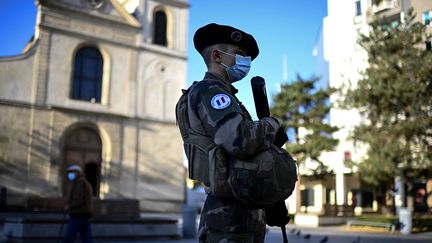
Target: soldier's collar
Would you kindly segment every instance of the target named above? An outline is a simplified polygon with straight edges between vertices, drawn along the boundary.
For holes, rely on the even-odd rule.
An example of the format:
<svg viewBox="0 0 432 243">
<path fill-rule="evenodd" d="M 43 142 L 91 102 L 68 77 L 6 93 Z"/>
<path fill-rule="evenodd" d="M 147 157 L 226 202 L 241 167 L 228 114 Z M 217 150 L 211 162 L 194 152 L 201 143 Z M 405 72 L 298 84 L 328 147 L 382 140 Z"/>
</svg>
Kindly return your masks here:
<svg viewBox="0 0 432 243">
<path fill-rule="evenodd" d="M 206 72 L 205 77 L 204 75 L 204 80 L 208 80 L 217 81 L 222 83 L 226 86 L 228 87 L 232 94 L 234 94 L 238 93 L 238 89 L 237 89 L 231 84 L 227 84 L 224 80 L 222 76 L 218 74 L 210 72 Z"/>
</svg>

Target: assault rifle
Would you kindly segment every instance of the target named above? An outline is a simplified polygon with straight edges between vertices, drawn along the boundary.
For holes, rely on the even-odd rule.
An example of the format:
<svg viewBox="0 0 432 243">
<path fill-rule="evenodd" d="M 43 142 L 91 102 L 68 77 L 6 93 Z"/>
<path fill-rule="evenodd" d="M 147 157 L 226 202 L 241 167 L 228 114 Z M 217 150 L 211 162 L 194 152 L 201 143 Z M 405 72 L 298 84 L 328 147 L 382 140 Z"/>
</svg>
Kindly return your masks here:
<svg viewBox="0 0 432 243">
<path fill-rule="evenodd" d="M 256 76 L 251 79 L 251 84 L 254 100 L 257 115 L 259 119 L 266 117 L 270 117 L 270 113 L 265 85 L 265 81 L 261 76 Z M 284 201 L 280 201 L 271 207 L 265 208 L 266 218 L 266 224 L 270 226 L 277 226 L 281 228 L 284 241 L 284 243 L 288 243 L 285 226 L 290 220 Z M 281 147 L 289 140 L 286 134 L 284 128 L 280 127 L 276 134 L 274 145 Z"/>
</svg>

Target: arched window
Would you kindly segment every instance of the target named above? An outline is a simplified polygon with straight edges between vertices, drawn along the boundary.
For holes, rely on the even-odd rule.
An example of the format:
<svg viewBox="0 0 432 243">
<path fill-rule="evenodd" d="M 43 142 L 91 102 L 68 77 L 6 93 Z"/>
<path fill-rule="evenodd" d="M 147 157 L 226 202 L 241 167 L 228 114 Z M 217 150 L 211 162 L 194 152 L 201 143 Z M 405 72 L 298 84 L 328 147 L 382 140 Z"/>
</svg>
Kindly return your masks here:
<svg viewBox="0 0 432 243">
<path fill-rule="evenodd" d="M 71 95 L 73 99 L 83 100 L 100 103 L 101 101 L 102 82 L 103 68 L 103 59 L 101 54 L 97 48 L 93 47 L 83 47 L 77 51 L 75 58 L 73 76 L 72 93 Z"/>
<path fill-rule="evenodd" d="M 154 38 L 153 40 L 154 44 L 163 45 L 163 46 L 167 46 L 167 17 L 164 11 L 160 10 L 159 10 L 155 12 L 154 19 Z"/>
</svg>

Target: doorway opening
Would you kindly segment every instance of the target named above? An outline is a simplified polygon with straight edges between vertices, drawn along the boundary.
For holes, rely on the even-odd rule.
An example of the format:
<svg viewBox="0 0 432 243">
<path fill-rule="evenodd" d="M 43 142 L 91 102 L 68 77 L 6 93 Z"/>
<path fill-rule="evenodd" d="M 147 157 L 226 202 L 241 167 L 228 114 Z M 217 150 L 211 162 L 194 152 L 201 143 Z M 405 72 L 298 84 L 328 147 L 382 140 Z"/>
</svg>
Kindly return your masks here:
<svg viewBox="0 0 432 243">
<path fill-rule="evenodd" d="M 71 130 L 65 135 L 64 152 L 63 175 L 68 166 L 73 164 L 81 166 L 83 173 L 83 175 L 91 185 L 93 190 L 93 196 L 98 197 L 99 195 L 102 155 L 101 157 L 102 149 L 102 142 L 99 134 L 97 130 L 88 126 L 80 126 Z M 66 180 L 66 176 L 63 176 L 63 195 L 67 195 L 70 185 Z"/>
</svg>

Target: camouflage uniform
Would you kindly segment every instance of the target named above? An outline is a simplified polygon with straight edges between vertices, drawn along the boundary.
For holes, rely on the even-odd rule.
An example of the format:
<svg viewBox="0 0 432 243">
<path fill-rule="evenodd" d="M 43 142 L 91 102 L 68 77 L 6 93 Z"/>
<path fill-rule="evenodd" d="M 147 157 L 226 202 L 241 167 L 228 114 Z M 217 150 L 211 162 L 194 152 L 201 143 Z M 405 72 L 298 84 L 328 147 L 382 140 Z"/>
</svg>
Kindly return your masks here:
<svg viewBox="0 0 432 243">
<path fill-rule="evenodd" d="M 189 123 L 194 133 L 211 139 L 215 145 L 223 149 L 227 155 L 226 165 L 230 156 L 238 158 L 246 158 L 259 152 L 266 150 L 272 145 L 279 126 L 278 122 L 272 118 L 265 118 L 254 122 L 247 111 L 234 95 L 238 91 L 231 85 L 226 84 L 216 73 L 206 73 L 204 80 L 193 85 L 190 90 L 188 98 Z M 264 242 L 265 230 L 265 215 L 263 209 L 248 210 L 233 197 L 218 197 L 210 193 L 207 198 L 201 216 L 199 235 L 200 242 L 246 242 L 255 243 Z M 205 160 L 199 163 L 209 163 Z"/>
</svg>

